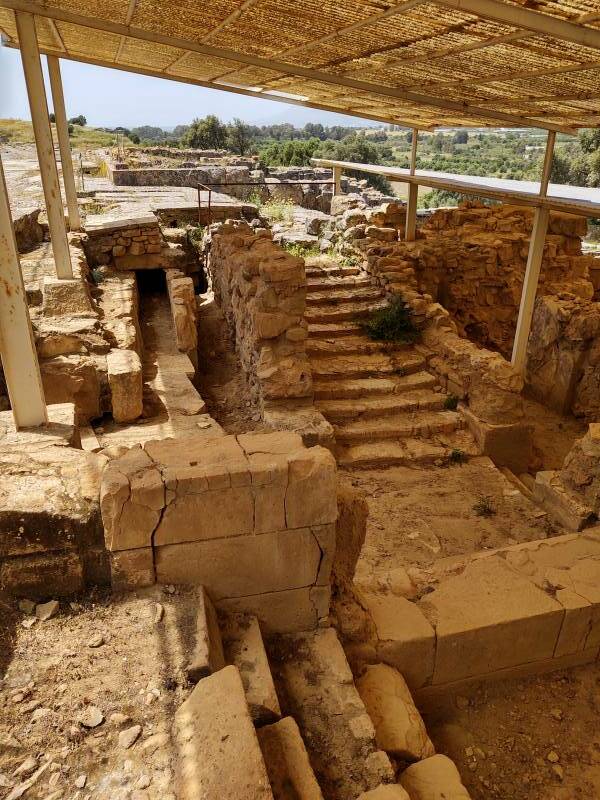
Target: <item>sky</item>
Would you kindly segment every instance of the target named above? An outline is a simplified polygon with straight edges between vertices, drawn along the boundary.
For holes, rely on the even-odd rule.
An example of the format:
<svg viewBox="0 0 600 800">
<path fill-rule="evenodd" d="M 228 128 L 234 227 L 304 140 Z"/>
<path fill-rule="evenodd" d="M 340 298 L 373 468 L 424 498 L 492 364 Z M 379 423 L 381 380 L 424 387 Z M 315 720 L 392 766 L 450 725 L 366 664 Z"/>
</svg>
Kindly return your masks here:
<svg viewBox="0 0 600 800">
<path fill-rule="evenodd" d="M 171 128 L 179 124 L 188 124 L 193 118 L 213 114 L 228 122 L 236 117 L 255 124 L 274 124 L 286 122 L 301 126 L 309 122 L 320 122 L 325 125 L 346 124 L 363 126 L 368 123 L 359 119 L 230 93 L 66 60 L 60 62 L 68 117 L 84 114 L 89 125 L 99 127 L 134 127 L 145 124 Z M 10 48 L 0 47 L 0 118 L 30 119 L 30 115 L 19 52 Z M 51 104 L 45 61 L 42 57 L 46 77 L 47 95 Z"/>
</svg>

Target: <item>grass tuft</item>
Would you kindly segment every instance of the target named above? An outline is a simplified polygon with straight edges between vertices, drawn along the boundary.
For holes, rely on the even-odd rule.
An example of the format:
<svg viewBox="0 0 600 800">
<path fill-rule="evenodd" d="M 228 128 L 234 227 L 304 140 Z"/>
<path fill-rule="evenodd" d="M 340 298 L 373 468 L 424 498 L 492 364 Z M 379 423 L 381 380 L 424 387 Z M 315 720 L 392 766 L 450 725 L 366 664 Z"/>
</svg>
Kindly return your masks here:
<svg viewBox="0 0 600 800">
<path fill-rule="evenodd" d="M 484 495 L 479 498 L 473 506 L 473 510 L 477 517 L 489 517 L 493 516 L 497 513 L 492 496 Z"/>
<path fill-rule="evenodd" d="M 366 320 L 360 322 L 361 326 L 367 335 L 373 340 L 388 342 L 394 342 L 413 343 L 419 339 L 420 334 L 413 321 L 411 308 L 400 298 L 396 297 L 391 300 L 386 308 L 376 311 Z"/>
<path fill-rule="evenodd" d="M 444 404 L 444 409 L 449 410 L 455 411 L 457 408 L 459 400 L 458 396 L 454 394 L 451 394 L 445 397 Z"/>
</svg>

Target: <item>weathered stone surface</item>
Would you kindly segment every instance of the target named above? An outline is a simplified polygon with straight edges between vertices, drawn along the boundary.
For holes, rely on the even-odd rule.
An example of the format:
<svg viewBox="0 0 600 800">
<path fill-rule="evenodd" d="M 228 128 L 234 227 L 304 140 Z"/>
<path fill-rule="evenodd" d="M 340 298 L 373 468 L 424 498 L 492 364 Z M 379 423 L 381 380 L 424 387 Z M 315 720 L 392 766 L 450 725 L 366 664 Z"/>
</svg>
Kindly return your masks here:
<svg viewBox="0 0 600 800">
<path fill-rule="evenodd" d="M 275 800 L 323 800 L 323 796 L 315 777 L 297 724 L 292 717 L 286 717 L 278 722 L 260 728 L 257 733 Z"/>
<path fill-rule="evenodd" d="M 593 508 L 585 503 L 582 496 L 567 488 L 561 478 L 560 471 L 540 471 L 536 475 L 533 491 L 533 497 L 536 502 L 545 509 L 553 520 L 568 530 L 582 530 L 593 520 L 594 514 Z"/>
<path fill-rule="evenodd" d="M 400 776 L 400 783 L 408 792 L 411 800 L 470 800 L 470 796 L 463 784 L 457 769 L 453 762 L 444 755 L 435 755 L 408 767 Z"/>
<path fill-rule="evenodd" d="M 47 425 L 16 429 L 12 411 L 0 412 L 0 447 L 13 449 L 18 448 L 28 452 L 55 446 L 78 447 L 79 441 L 76 411 L 74 404 L 70 403 L 47 405 L 48 421 Z"/>
<path fill-rule="evenodd" d="M 235 598 L 221 599 L 217 604 L 219 609 L 229 613 L 234 612 L 251 613 L 259 619 L 262 629 L 266 634 L 289 633 L 312 630 L 320 623 L 324 625 L 329 609 L 330 592 L 328 587 L 309 587 L 300 589 L 292 589 L 266 594 L 258 594 Z"/>
<path fill-rule="evenodd" d="M 155 581 L 154 561 L 152 547 L 142 547 L 130 550 L 121 550 L 110 553 L 111 585 L 115 591 L 126 591 L 153 585 Z"/>
<path fill-rule="evenodd" d="M 197 593 L 198 601 L 198 606 L 196 618 L 195 641 L 194 648 L 187 669 L 189 680 L 196 683 L 203 678 L 225 667 L 225 659 L 217 615 L 211 600 L 205 588 L 200 586 Z"/>
<path fill-rule="evenodd" d="M 600 516 L 600 423 L 591 423 L 585 436 L 576 441 L 566 458 L 560 473 L 561 479 L 564 485 L 582 497 L 583 502 L 591 508 L 596 516 Z"/>
<path fill-rule="evenodd" d="M 112 411 L 115 422 L 129 422 L 138 418 L 142 413 L 143 408 L 142 399 L 143 384 L 142 379 L 142 366 L 138 354 L 132 350 L 111 350 L 107 356 L 108 381 L 110 386 Z"/>
<path fill-rule="evenodd" d="M 419 606 L 435 626 L 437 641 L 433 684 L 443 684 L 474 676 L 481 676 L 512 666 L 551 658 L 554 652 L 563 619 L 563 609 L 557 601 L 512 569 L 498 556 L 470 562 L 462 573 L 443 582 L 420 602 Z"/>
<path fill-rule="evenodd" d="M 274 722 L 281 717 L 281 711 L 261 633 L 259 623 L 255 615 L 229 614 L 222 617 L 222 628 L 225 654 L 228 662 L 238 668 L 243 682 L 250 713 L 255 725 L 263 725 Z"/>
<path fill-rule="evenodd" d="M 406 682 L 398 671 L 385 664 L 375 664 L 367 667 L 356 683 L 358 691 L 375 728 L 377 745 L 383 750 L 399 758 L 412 761 L 427 758 L 435 753 L 433 745 L 427 734 L 423 721 L 414 703 Z"/>
<path fill-rule="evenodd" d="M 336 545 L 335 556 L 332 570 L 335 582 L 339 585 L 351 585 L 353 581 L 357 563 L 366 535 L 366 529 L 368 514 L 368 506 L 365 492 L 354 487 L 342 484 L 338 489 L 338 517 L 336 525 Z"/>
<path fill-rule="evenodd" d="M 82 356 L 73 355 L 41 360 L 40 367 L 46 403 L 51 404 L 74 403 L 80 420 L 93 420 L 101 415 L 100 395 L 101 391 L 97 362 L 89 356 Z"/>
<path fill-rule="evenodd" d="M 286 497 L 286 514 L 287 526 L 291 528 L 301 527 L 307 524 L 323 524 L 333 522 L 337 519 L 337 487 L 335 459 L 329 451 L 323 448 L 315 447 L 298 453 L 289 463 L 289 481 Z"/>
<path fill-rule="evenodd" d="M 422 687 L 430 681 L 434 671 L 436 641 L 434 628 L 418 606 L 405 598 L 390 594 L 377 594 L 360 591 L 359 600 L 370 616 L 375 626 L 378 639 L 377 654 L 381 661 L 394 667 L 402 674 L 411 690 Z"/>
<path fill-rule="evenodd" d="M 376 788 L 364 793 L 359 796 L 358 800 L 411 800 L 405 789 L 400 784 L 382 784 Z"/>
<path fill-rule="evenodd" d="M 265 765 L 247 707 L 241 679 L 236 667 L 228 666 L 198 683 L 189 697 L 175 714 L 174 735 L 178 750 L 178 774 L 179 796 L 184 800 L 197 800 L 201 797 L 210 798 L 229 798 L 237 800 L 274 800 Z"/>
<path fill-rule="evenodd" d="M 81 279 L 68 280 L 49 277 L 45 277 L 43 281 L 43 292 L 42 313 L 46 316 L 59 316 L 63 315 L 74 316 L 80 315 L 90 317 L 93 311 L 88 285 Z"/>
</svg>

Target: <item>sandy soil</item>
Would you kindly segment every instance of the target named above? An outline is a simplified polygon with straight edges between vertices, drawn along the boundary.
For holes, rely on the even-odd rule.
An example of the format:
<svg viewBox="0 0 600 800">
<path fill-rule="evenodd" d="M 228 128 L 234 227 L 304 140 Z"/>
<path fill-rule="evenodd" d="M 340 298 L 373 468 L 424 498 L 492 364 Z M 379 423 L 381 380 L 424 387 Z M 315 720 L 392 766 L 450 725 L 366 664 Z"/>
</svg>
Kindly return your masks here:
<svg viewBox="0 0 600 800">
<path fill-rule="evenodd" d="M 358 563 L 356 583 L 368 583 L 396 567 L 418 566 L 422 568 L 452 566 L 466 554 L 559 534 L 565 531 L 549 522 L 546 514 L 521 494 L 487 458 L 478 458 L 461 465 L 415 469 L 401 467 L 345 473 L 344 479 L 366 491 L 369 510 L 366 541 Z M 491 507 L 491 516 L 477 514 L 482 501 Z"/>
<path fill-rule="evenodd" d="M 424 714 L 427 729 L 439 753 L 444 752 L 455 761 L 473 800 L 489 800 L 496 797 L 505 800 L 590 800 L 600 797 L 600 664 L 591 665 L 528 680 L 486 685 L 467 691 L 440 705 L 434 714 Z"/>
<path fill-rule="evenodd" d="M 14 611 L 14 604 L 2 605 L 3 631 L 1 672 L 8 668 L 0 687 L 0 796 L 9 796 L 12 787 L 25 781 L 45 765 L 44 771 L 25 795 L 28 800 L 89 800 L 174 800 L 173 778 L 175 757 L 169 733 L 173 713 L 190 691 L 184 670 L 193 626 L 194 595 L 170 588 L 162 591 L 155 588 L 121 598 L 105 593 L 92 593 L 76 603 L 62 603 L 56 616 L 46 621 L 38 621 L 29 629 L 23 625 L 28 615 Z M 127 748 L 118 735 L 140 725 L 138 738 Z M 86 727 L 84 716 L 97 708 L 102 720 L 95 727 Z"/>
</svg>

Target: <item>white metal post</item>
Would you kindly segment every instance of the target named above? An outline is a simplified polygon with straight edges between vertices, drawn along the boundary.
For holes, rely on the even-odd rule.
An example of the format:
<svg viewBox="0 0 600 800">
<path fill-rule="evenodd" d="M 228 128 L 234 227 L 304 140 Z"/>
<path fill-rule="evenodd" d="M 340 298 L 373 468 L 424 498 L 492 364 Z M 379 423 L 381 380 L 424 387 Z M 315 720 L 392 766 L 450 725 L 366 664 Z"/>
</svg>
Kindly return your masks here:
<svg viewBox="0 0 600 800">
<path fill-rule="evenodd" d="M 332 171 L 333 171 L 334 189 L 334 195 L 336 196 L 341 194 L 341 179 L 342 171 L 341 167 L 337 166 L 333 166 Z"/>
<path fill-rule="evenodd" d="M 22 277 L 2 164 L 0 159 L 0 354 L 16 428 L 42 425 L 47 422 L 47 413 L 39 367 Z"/>
<path fill-rule="evenodd" d="M 81 230 L 81 221 L 79 212 L 73 165 L 69 138 L 68 127 L 59 59 L 53 56 L 47 56 L 47 60 L 50 80 L 56 127 L 60 151 L 63 181 L 69 216 L 69 226 L 72 231 Z"/>
<path fill-rule="evenodd" d="M 418 186 L 411 183 L 408 188 L 408 199 L 406 212 L 405 237 L 405 241 L 414 241 L 416 237 L 416 221 L 418 193 Z M 414 177 L 416 170 L 417 143 L 418 141 L 418 131 L 415 127 L 412 132 L 411 154 L 409 167 L 410 175 Z"/>
<path fill-rule="evenodd" d="M 65 224 L 63 207 L 48 112 L 46 95 L 35 28 L 35 18 L 31 13 L 15 12 L 21 55 L 29 102 L 48 219 L 51 241 L 57 274 L 59 278 L 71 279 L 73 275 Z"/>
<path fill-rule="evenodd" d="M 523 374 L 526 366 L 527 348 L 538 285 L 549 218 L 549 210 L 545 207 L 538 207 L 535 212 L 532 235 L 530 241 L 528 256 L 513 347 L 511 363 L 516 370 Z M 540 195 L 542 199 L 546 198 L 552 165 L 555 140 L 555 135 L 554 131 L 549 131 L 547 141 L 540 186 Z"/>
</svg>

